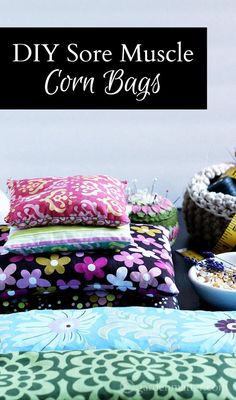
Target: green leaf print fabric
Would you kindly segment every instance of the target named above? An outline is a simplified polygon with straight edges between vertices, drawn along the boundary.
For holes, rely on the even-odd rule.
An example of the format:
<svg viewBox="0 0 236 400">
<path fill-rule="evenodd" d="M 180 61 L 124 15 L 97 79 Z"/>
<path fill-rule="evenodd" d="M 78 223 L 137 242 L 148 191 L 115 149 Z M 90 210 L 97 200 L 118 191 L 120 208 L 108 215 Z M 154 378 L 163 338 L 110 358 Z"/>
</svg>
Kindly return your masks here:
<svg viewBox="0 0 236 400">
<path fill-rule="evenodd" d="M 87 350 L 83 351 L 49 352 L 44 353 L 28 352 L 18 352 L 1 355 L 0 360 L 0 400 L 69 400 L 73 399 L 80 400 L 119 400 L 123 399 L 146 400 L 162 399 L 167 400 L 178 400 L 182 399 L 195 400 L 212 399 L 235 400 L 236 394 L 235 374 L 236 368 L 236 356 L 222 353 L 212 355 L 200 355 L 189 353 L 157 353 L 141 351 L 121 350 Z"/>
</svg>

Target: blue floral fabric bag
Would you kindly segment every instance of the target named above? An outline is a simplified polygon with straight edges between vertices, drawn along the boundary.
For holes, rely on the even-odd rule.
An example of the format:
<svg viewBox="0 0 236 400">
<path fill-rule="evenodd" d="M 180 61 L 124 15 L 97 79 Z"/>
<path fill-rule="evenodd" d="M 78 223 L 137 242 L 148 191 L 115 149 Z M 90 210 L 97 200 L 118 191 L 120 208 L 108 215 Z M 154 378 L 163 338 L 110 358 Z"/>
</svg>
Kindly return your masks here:
<svg viewBox="0 0 236 400">
<path fill-rule="evenodd" d="M 157 352 L 179 352 L 212 353 L 220 352 L 227 353 L 236 353 L 236 312 L 220 312 L 190 311 L 136 307 L 118 308 L 95 308 L 84 310 L 37 310 L 21 313 L 2 315 L 0 321 L 0 332 L 1 336 L 0 347 L 0 354 L 18 351 L 51 351 L 97 349 L 120 349 L 143 350 Z"/>
</svg>

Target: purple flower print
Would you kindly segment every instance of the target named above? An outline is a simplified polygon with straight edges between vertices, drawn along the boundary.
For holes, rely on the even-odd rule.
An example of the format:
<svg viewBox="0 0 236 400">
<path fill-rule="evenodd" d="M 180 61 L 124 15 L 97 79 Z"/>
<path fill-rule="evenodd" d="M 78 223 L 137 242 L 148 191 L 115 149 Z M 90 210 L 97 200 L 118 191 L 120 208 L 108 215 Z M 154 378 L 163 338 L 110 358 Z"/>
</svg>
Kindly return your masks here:
<svg viewBox="0 0 236 400">
<path fill-rule="evenodd" d="M 148 238 L 140 234 L 139 233 L 135 239 L 136 242 L 142 242 L 143 244 L 148 246 L 153 245 L 154 245 L 155 247 L 156 243 L 155 239 L 150 237 L 151 238 Z"/>
<path fill-rule="evenodd" d="M 215 327 L 216 327 L 222 332 L 227 333 L 231 333 L 235 334 L 236 332 L 236 319 L 228 319 L 224 320 L 219 320 L 216 324 L 215 322 Z"/>
<path fill-rule="evenodd" d="M 7 232 L 5 232 L 1 234 L 0 237 L 0 241 L 7 241 L 7 240 L 9 233 Z"/>
<path fill-rule="evenodd" d="M 125 266 L 129 268 L 132 267 L 133 267 L 134 264 L 139 264 L 137 265 L 143 264 L 143 260 L 142 259 L 143 255 L 142 254 L 134 253 L 129 253 L 125 251 L 121 251 L 120 254 L 114 256 L 114 260 L 121 262 L 124 262 Z"/>
<path fill-rule="evenodd" d="M 105 257 L 101 257 L 96 260 L 94 260 L 90 257 L 86 256 L 83 260 L 83 263 L 77 263 L 74 268 L 76 272 L 85 274 L 85 279 L 89 281 L 90 280 L 92 280 L 94 276 L 101 278 L 105 275 L 103 270 L 101 269 L 107 264 L 107 260 Z"/>
<path fill-rule="evenodd" d="M 117 287 L 117 289 L 118 289 L 124 292 L 125 291 L 128 289 L 133 290 L 135 290 L 131 281 L 125 280 L 125 279 L 127 275 L 128 271 L 126 267 L 121 267 L 117 269 L 116 274 L 117 275 L 108 274 L 107 277 L 108 282 L 113 283 L 111 284 Z"/>
<path fill-rule="evenodd" d="M 165 280 L 165 284 L 161 284 L 158 286 L 158 290 L 162 291 L 167 293 L 178 294 L 179 292 L 175 284 L 171 279 L 172 278 L 167 277 L 163 280 Z"/>
<path fill-rule="evenodd" d="M 166 250 L 166 249 L 162 247 L 160 250 L 154 249 L 153 250 L 155 253 L 159 255 L 159 257 L 160 257 L 165 260 L 172 261 L 172 258 L 170 252 Z"/>
<path fill-rule="evenodd" d="M 84 252 L 80 251 L 78 252 L 77 252 L 74 254 L 78 257 L 83 257 L 84 256 Z"/>
<path fill-rule="evenodd" d="M 11 263 L 12 262 L 19 262 L 24 260 L 25 261 L 32 262 L 34 258 L 32 255 L 26 255 L 28 256 L 21 255 L 17 255 L 10 258 Z"/>
<path fill-rule="evenodd" d="M 142 265 L 138 267 L 139 271 L 140 272 L 136 271 L 131 272 L 130 276 L 133 281 L 138 282 L 139 282 L 139 287 L 142 288 L 146 289 L 148 286 L 149 285 L 157 288 L 158 282 L 155 278 L 161 274 L 161 270 L 157 267 L 154 267 L 149 270 L 143 265 Z"/>
<path fill-rule="evenodd" d="M 67 283 L 63 280 L 58 280 L 56 284 L 57 284 L 58 287 L 62 290 L 68 289 L 69 288 L 74 289 L 78 289 L 80 285 L 80 281 L 78 280 L 73 279 L 73 280 L 68 281 L 68 283 Z"/>
<path fill-rule="evenodd" d="M 168 273 L 172 276 L 174 276 L 174 271 L 173 266 L 169 263 L 165 261 L 165 262 L 161 260 L 159 260 L 154 263 L 154 264 L 161 269 L 163 269 L 167 270 Z"/>
<path fill-rule="evenodd" d="M 16 265 L 12 263 L 13 264 L 9 264 L 4 271 L 1 267 L 0 270 L 0 290 L 4 290 L 6 285 L 14 285 L 16 281 L 15 278 L 11 276 L 16 270 Z"/>
<path fill-rule="evenodd" d="M 48 287 L 51 285 L 49 281 L 40 278 L 42 273 L 39 269 L 34 269 L 30 274 L 30 272 L 26 270 L 22 270 L 21 273 L 22 279 L 19 279 L 17 282 L 17 287 L 19 287 L 21 289 L 28 288 L 26 287 L 32 288 L 37 287 L 35 286 L 44 287 Z"/>
</svg>

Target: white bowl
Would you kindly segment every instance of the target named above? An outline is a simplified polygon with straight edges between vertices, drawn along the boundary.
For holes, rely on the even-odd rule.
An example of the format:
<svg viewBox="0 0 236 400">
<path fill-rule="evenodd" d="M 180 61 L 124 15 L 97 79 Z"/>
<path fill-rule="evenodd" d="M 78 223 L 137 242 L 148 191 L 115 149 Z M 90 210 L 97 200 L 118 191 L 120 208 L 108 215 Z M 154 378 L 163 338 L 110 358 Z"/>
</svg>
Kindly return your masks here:
<svg viewBox="0 0 236 400">
<path fill-rule="evenodd" d="M 194 266 L 190 268 L 190 269 L 188 274 L 189 278 L 193 285 L 196 291 L 199 295 L 201 297 L 208 303 L 212 305 L 217 309 L 222 310 L 236 310 L 236 290 L 224 289 L 211 286 L 205 283 L 200 282 L 197 278 L 196 267 Z M 231 263 L 236 266 L 236 252 L 229 252 L 227 253 L 222 253 L 217 255 L 222 261 L 222 262 L 226 261 Z"/>
</svg>

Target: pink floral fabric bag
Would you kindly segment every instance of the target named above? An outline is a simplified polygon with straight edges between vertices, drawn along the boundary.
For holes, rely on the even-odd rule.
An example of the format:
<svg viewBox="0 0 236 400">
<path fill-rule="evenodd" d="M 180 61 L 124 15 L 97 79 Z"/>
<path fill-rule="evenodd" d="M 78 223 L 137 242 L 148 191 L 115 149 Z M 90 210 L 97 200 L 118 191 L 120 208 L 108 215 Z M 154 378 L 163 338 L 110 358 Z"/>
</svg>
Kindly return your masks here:
<svg viewBox="0 0 236 400">
<path fill-rule="evenodd" d="M 10 211 L 4 220 L 11 225 L 21 228 L 48 225 L 70 225 L 74 224 L 104 226 L 114 227 L 129 223 L 129 219 L 126 210 L 127 206 L 125 194 L 126 183 L 106 175 L 88 176 L 83 176 L 79 175 L 70 177 L 59 177 L 39 178 L 16 180 L 8 180 L 8 186 L 11 198 L 10 201 Z"/>
</svg>

